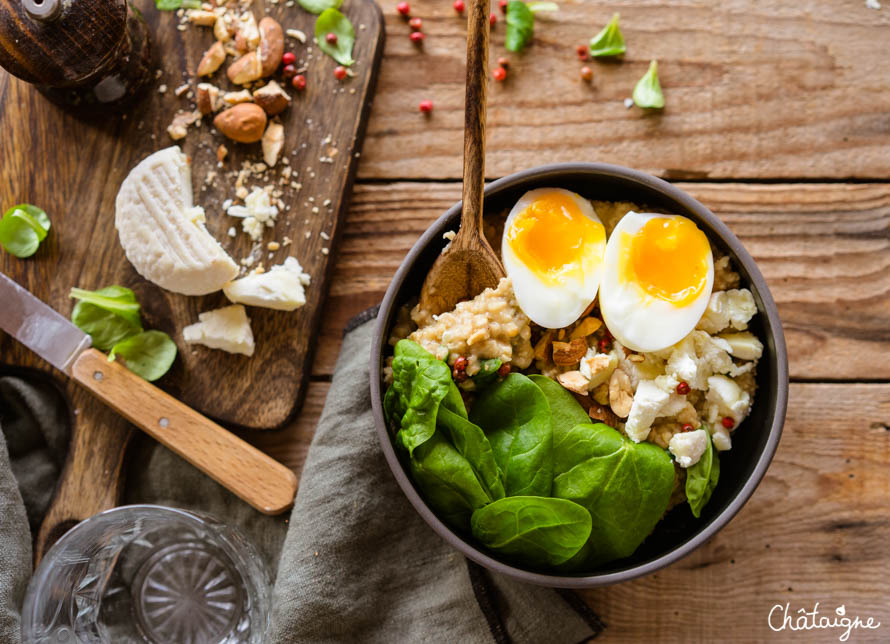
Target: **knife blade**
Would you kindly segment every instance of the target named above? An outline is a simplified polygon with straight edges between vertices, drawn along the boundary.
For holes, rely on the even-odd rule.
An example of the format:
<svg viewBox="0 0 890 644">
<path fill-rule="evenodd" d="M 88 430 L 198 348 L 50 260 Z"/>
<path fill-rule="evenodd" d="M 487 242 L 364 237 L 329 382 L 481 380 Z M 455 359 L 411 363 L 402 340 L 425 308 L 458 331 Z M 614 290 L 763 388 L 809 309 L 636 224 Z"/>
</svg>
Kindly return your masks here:
<svg viewBox="0 0 890 644">
<path fill-rule="evenodd" d="M 90 337 L 11 279 L 0 273 L 0 327 L 47 361 L 61 370 L 111 408 L 261 512 L 268 514 L 279 514 L 292 505 L 297 485 L 296 475 L 291 470 L 204 416 L 130 371 L 119 360 L 109 361 L 106 355 L 90 347 Z"/>
<path fill-rule="evenodd" d="M 20 342 L 58 369 L 68 374 L 73 363 L 82 352 L 91 346 L 91 338 L 71 322 L 5 275 L 0 272 L 0 300 L 3 304 L 0 310 L 0 327 Z"/>
</svg>

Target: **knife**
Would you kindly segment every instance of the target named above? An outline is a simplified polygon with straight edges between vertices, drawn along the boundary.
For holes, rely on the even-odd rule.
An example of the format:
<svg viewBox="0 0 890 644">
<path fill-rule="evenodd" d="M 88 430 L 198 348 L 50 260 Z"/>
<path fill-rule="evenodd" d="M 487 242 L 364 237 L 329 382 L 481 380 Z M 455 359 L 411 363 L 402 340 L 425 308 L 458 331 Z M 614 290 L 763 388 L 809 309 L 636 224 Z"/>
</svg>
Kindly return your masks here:
<svg viewBox="0 0 890 644">
<path fill-rule="evenodd" d="M 5 275 L 0 272 L 0 327 L 39 356 L 70 377 L 131 422 L 262 513 L 278 514 L 292 506 L 298 480 L 292 471 L 230 432 L 133 373 L 117 361 L 109 361 L 106 355 L 91 347 L 91 338 L 72 323 Z"/>
</svg>

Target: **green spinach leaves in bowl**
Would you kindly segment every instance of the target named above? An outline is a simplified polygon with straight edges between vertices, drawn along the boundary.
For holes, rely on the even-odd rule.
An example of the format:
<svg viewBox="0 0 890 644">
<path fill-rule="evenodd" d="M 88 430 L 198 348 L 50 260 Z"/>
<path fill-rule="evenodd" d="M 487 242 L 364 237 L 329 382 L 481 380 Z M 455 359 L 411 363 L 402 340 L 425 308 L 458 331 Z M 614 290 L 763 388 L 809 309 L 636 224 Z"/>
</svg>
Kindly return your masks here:
<svg viewBox="0 0 890 644">
<path fill-rule="evenodd" d="M 472 537 L 490 551 L 511 562 L 535 569 L 582 570 L 632 554 L 665 514 L 674 484 L 674 467 L 666 451 L 650 443 L 635 443 L 607 425 L 591 422 L 581 405 L 555 381 L 540 375 L 513 373 L 481 390 L 469 414 L 448 366 L 413 342 L 404 339 L 395 346 L 393 381 L 384 398 L 385 418 L 418 489 L 433 511 L 455 531 Z"/>
</svg>

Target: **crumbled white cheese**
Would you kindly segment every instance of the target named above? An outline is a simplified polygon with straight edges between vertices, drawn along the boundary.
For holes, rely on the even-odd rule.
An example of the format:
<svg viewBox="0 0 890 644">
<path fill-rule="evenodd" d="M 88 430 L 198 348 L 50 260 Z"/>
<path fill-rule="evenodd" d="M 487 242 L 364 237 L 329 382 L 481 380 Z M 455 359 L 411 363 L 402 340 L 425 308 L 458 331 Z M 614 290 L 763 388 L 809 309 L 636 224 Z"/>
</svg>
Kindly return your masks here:
<svg viewBox="0 0 890 644">
<path fill-rule="evenodd" d="M 753 296 L 748 289 L 733 289 L 712 293 L 706 309 L 696 328 L 712 334 L 718 333 L 729 327 L 739 331 L 747 329 L 747 323 L 758 312 Z"/>
<path fill-rule="evenodd" d="M 618 364 L 618 358 L 617 351 L 613 350 L 608 354 L 598 353 L 595 348 L 589 347 L 586 355 L 580 360 L 579 370 L 589 381 L 589 391 L 608 381 Z"/>
<path fill-rule="evenodd" d="M 720 423 L 715 423 L 710 426 L 711 434 L 711 439 L 715 449 L 719 451 L 726 451 L 731 449 L 731 439 L 729 430 Z"/>
<path fill-rule="evenodd" d="M 731 378 L 721 375 L 714 375 L 707 379 L 708 389 L 706 396 L 707 406 L 706 404 L 708 422 L 715 424 L 727 416 L 733 419 L 735 428 L 739 425 L 749 412 L 751 403 L 750 395 L 746 392 Z"/>
<path fill-rule="evenodd" d="M 707 448 L 708 442 L 708 435 L 705 430 L 700 429 L 690 432 L 683 432 L 674 434 L 669 441 L 668 449 L 674 456 L 678 465 L 683 468 L 688 468 L 696 464 L 704 453 Z"/>
<path fill-rule="evenodd" d="M 729 347 L 728 351 L 734 357 L 745 360 L 759 360 L 762 354 L 763 349 L 763 345 L 754 335 L 749 332 L 743 332 L 739 333 L 724 333 L 717 337 L 727 343 Z"/>
<path fill-rule="evenodd" d="M 245 206 L 233 205 L 228 207 L 226 213 L 230 216 L 243 218 L 242 228 L 255 242 L 262 236 L 263 226 L 272 227 L 279 213 L 279 209 L 272 205 L 269 194 L 265 190 L 256 187 L 245 197 Z"/>
<path fill-rule="evenodd" d="M 185 327 L 183 331 L 183 338 L 187 344 L 201 344 L 208 347 L 249 356 L 253 355 L 255 346 L 249 319 L 243 305 L 232 305 L 223 308 L 206 312 L 199 314 L 199 322 Z"/>
<path fill-rule="evenodd" d="M 302 267 L 295 257 L 287 257 L 283 264 L 274 266 L 269 271 L 261 273 L 256 272 L 229 283 L 222 289 L 230 301 L 250 305 L 288 311 L 292 311 L 306 304 L 304 287 L 310 285 L 310 276 L 302 271 Z"/>
<path fill-rule="evenodd" d="M 670 393 L 658 385 L 655 380 L 645 380 L 640 382 L 634 394 L 633 403 L 625 427 L 625 434 L 635 442 L 641 442 L 647 438 L 652 424 L 661 409 L 670 398 Z"/>
</svg>

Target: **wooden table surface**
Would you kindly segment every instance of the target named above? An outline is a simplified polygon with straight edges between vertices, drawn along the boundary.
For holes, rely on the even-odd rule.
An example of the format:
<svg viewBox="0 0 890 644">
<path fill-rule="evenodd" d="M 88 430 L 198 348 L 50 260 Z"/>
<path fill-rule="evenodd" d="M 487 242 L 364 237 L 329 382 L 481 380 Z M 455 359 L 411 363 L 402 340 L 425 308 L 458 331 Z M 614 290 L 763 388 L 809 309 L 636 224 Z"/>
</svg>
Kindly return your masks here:
<svg viewBox="0 0 890 644">
<path fill-rule="evenodd" d="M 631 582 L 581 593 L 609 626 L 601 641 L 689 642 L 836 641 L 843 629 L 772 632 L 767 618 L 774 605 L 811 611 L 818 601 L 820 614 L 833 617 L 842 604 L 848 617 L 875 618 L 881 628 L 854 630 L 848 641 L 890 641 L 890 272 L 890 1 L 880 10 L 867 8 L 863 0 L 723 0 L 617 0 L 612 3 L 569 0 L 550 18 L 538 17 L 533 45 L 522 55 L 511 55 L 510 77 L 490 90 L 487 174 L 492 179 L 528 167 L 556 161 L 604 161 L 635 167 L 677 182 L 729 224 L 755 257 L 777 301 L 788 341 L 792 385 L 785 431 L 772 466 L 751 500 L 724 530 L 693 554 L 659 573 Z M 340 245 L 304 410 L 283 430 L 250 435 L 249 439 L 299 472 L 327 393 L 345 321 L 380 300 L 398 264 L 422 231 L 460 196 L 465 21 L 454 16 L 450 0 L 412 0 L 413 14 L 422 17 L 427 37 L 421 49 L 409 42 L 407 25 L 395 11 L 395 0 L 385 1 L 387 44 L 351 206 Z M 575 47 L 587 41 L 618 10 L 629 50 L 622 63 L 590 63 L 595 78 L 590 86 L 579 79 Z M 652 58 L 657 58 L 667 105 L 662 113 L 647 114 L 623 104 Z M 503 54 L 504 23 L 502 14 L 492 36 L 492 60 Z M 436 106 L 429 118 L 417 112 L 418 101 L 429 98 Z"/>
</svg>

